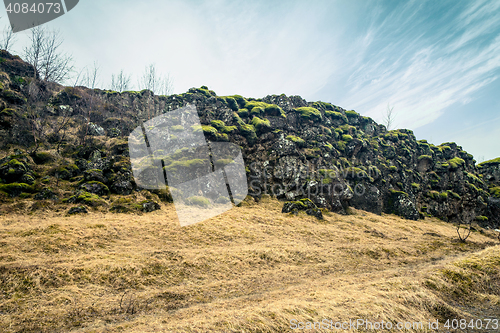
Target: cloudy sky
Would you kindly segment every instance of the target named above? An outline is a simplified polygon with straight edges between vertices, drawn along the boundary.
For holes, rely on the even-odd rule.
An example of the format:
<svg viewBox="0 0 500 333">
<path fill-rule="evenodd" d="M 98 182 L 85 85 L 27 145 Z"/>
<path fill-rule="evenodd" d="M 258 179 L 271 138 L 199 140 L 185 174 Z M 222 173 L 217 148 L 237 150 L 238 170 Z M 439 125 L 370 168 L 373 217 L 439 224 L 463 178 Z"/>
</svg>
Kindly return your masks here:
<svg viewBox="0 0 500 333">
<path fill-rule="evenodd" d="M 89 67 L 96 60 L 100 67 L 99 87 L 109 88 L 112 74 L 123 70 L 133 76 L 134 89 L 139 89 L 137 82 L 146 65 L 154 62 L 161 73 L 169 73 L 174 81 L 174 93 L 180 93 L 205 84 L 219 95 L 237 94 L 257 98 L 272 94 L 299 95 L 310 101 L 320 100 L 351 109 L 381 122 L 388 105 L 394 107 L 396 128 L 412 128 L 419 139 L 426 139 L 436 144 L 454 140 L 481 161 L 500 156 L 500 5 L 500 1 L 382 1 L 354 0 L 330 1 L 284 0 L 280 1 L 192 0 L 151 0 L 145 1 L 115 0 L 82 0 L 71 12 L 45 25 L 52 29 L 60 29 L 65 40 L 63 48 L 73 55 L 77 68 Z M 19 33 L 13 52 L 21 55 L 28 31 Z M 8 24 L 4 8 L 1 23 Z"/>
</svg>

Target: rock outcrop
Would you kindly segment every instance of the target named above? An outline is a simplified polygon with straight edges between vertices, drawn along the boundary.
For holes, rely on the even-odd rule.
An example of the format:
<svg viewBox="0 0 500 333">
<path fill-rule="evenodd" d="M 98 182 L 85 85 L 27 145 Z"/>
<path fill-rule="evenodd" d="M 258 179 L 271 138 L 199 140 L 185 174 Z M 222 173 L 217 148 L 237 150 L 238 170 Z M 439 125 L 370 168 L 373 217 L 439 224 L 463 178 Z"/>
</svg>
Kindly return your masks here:
<svg viewBox="0 0 500 333">
<path fill-rule="evenodd" d="M 127 140 L 131 131 L 143 122 L 163 113 L 191 104 L 197 107 L 205 136 L 210 141 L 230 141 L 243 148 L 250 194 L 257 198 L 267 193 L 285 201 L 296 201 L 307 198 L 317 207 L 344 214 L 349 206 L 379 214 L 392 213 L 414 220 L 427 216 L 435 216 L 447 221 L 456 221 L 471 215 L 483 224 L 500 225 L 500 161 L 495 160 L 476 165 L 473 156 L 454 143 L 435 145 L 424 140 L 417 140 L 410 129 L 389 130 L 357 112 L 324 102 L 309 102 L 298 96 L 273 95 L 258 99 L 239 96 L 218 96 L 206 87 L 194 88 L 183 94 L 157 97 L 148 91 L 122 93 L 82 87 L 67 87 L 32 80 L 33 68 L 2 50 L 0 65 L 0 142 L 7 156 L 0 160 L 0 189 L 5 197 L 24 196 L 35 196 L 57 180 L 57 186 L 68 190 L 50 196 L 77 203 L 99 203 L 103 196 L 132 195 L 138 190 L 131 173 Z M 155 191 L 155 197 L 172 200 L 167 191 Z M 155 205 L 139 207 L 145 210 L 157 209 Z"/>
</svg>

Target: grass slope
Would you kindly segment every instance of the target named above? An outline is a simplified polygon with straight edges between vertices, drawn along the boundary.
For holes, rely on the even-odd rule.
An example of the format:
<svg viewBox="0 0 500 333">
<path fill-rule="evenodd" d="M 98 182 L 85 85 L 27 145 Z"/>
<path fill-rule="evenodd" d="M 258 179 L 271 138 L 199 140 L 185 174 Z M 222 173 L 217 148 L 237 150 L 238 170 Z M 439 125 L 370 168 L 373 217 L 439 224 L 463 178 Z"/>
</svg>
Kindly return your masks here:
<svg viewBox="0 0 500 333">
<path fill-rule="evenodd" d="M 435 219 L 412 222 L 393 216 L 380 216 L 360 211 L 348 216 L 326 213 L 324 222 L 305 215 L 293 216 L 281 214 L 281 203 L 266 198 L 259 203 L 239 207 L 203 223 L 181 228 L 175 220 L 176 216 L 172 204 L 152 214 L 138 215 L 92 213 L 86 216 L 63 216 L 50 213 L 35 216 L 9 215 L 0 217 L 0 332 L 290 332 L 290 320 L 319 321 L 325 318 L 340 321 L 359 318 L 380 321 L 426 321 L 453 318 L 500 318 L 500 248 L 493 232 L 479 228 L 472 233 L 467 243 L 458 243 L 454 226 Z"/>
</svg>

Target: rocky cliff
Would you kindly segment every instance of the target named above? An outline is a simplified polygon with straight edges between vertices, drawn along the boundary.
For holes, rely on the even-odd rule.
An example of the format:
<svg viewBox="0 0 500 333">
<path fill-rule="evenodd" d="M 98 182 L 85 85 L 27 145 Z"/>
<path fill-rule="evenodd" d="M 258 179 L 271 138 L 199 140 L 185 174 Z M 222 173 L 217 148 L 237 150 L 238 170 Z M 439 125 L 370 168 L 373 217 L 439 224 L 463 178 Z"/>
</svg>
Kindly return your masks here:
<svg viewBox="0 0 500 333">
<path fill-rule="evenodd" d="M 436 146 L 424 140 L 417 140 L 410 129 L 390 130 L 357 112 L 324 102 L 308 102 L 298 96 L 274 95 L 256 99 L 239 96 L 218 96 L 206 87 L 194 88 L 183 94 L 167 96 L 155 96 L 149 91 L 119 93 L 81 87 L 65 87 L 32 79 L 34 71 L 30 65 L 4 51 L 0 51 L 0 139 L 3 157 L 0 162 L 0 196 L 6 207 L 22 207 L 33 210 L 53 206 L 54 202 L 85 205 L 120 211 L 143 209 L 146 201 L 171 200 L 168 191 L 139 192 L 131 174 L 127 138 L 131 131 L 144 121 L 188 104 L 196 105 L 202 124 L 202 129 L 208 141 L 228 141 L 238 144 L 243 149 L 251 197 L 258 199 L 263 194 L 269 194 L 283 200 L 294 200 L 308 197 L 318 206 L 343 214 L 351 207 L 378 213 L 392 213 L 414 220 L 428 216 L 436 216 L 446 221 L 475 220 L 483 225 L 500 226 L 500 160 L 495 160 L 476 165 L 473 156 L 454 143 L 446 143 Z M 138 192 L 141 199 L 147 198 L 138 205 Z"/>
</svg>

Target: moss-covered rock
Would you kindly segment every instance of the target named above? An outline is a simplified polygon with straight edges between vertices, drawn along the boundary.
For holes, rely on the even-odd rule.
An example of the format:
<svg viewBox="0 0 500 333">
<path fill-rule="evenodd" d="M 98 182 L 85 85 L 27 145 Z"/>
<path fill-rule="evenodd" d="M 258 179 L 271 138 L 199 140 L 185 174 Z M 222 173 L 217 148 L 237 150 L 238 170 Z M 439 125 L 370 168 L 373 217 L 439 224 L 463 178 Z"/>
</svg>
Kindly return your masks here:
<svg viewBox="0 0 500 333">
<path fill-rule="evenodd" d="M 3 192 L 8 194 L 9 196 L 13 197 L 17 197 L 21 195 L 23 193 L 32 193 L 34 192 L 34 188 L 30 185 L 25 183 L 11 183 L 9 184 L 0 184 L 0 192 Z"/>
<path fill-rule="evenodd" d="M 75 193 L 76 194 L 72 196 L 69 198 L 61 200 L 66 203 L 81 203 L 91 207 L 105 206 L 107 205 L 105 201 L 96 194 L 87 192 L 87 191 L 80 190 Z"/>
<path fill-rule="evenodd" d="M 304 198 L 296 201 L 291 201 L 285 202 L 282 208 L 282 213 L 289 213 L 297 215 L 299 211 L 305 211 L 309 215 L 317 217 L 319 219 L 323 219 L 323 215 L 320 209 L 308 198 Z"/>
<path fill-rule="evenodd" d="M 465 161 L 462 159 L 458 157 L 455 157 L 455 158 L 448 160 L 448 162 L 450 169 L 455 170 L 459 167 L 465 164 Z"/>
<path fill-rule="evenodd" d="M 300 147 L 306 146 L 305 145 L 305 141 L 301 138 L 297 136 L 292 135 L 288 135 L 286 138 L 286 139 L 291 141 L 298 145 Z"/>
<path fill-rule="evenodd" d="M 299 112 L 301 117 L 305 119 L 317 121 L 321 121 L 322 117 L 321 112 L 316 109 L 312 107 L 301 107 L 294 109 L 294 111 Z"/>
<path fill-rule="evenodd" d="M 256 116 L 254 116 L 251 122 L 251 123 L 259 134 L 264 133 L 270 130 L 271 126 L 269 120 L 267 119 L 262 119 Z"/>
<path fill-rule="evenodd" d="M 198 206 L 204 208 L 209 208 L 211 205 L 210 201 L 206 198 L 201 196 L 193 196 L 186 199 L 185 202 L 187 205 Z"/>
<path fill-rule="evenodd" d="M 101 182 L 97 181 L 90 181 L 80 185 L 80 189 L 90 193 L 100 195 L 98 196 L 109 195 L 110 192 L 109 189 L 106 185 Z"/>
</svg>

